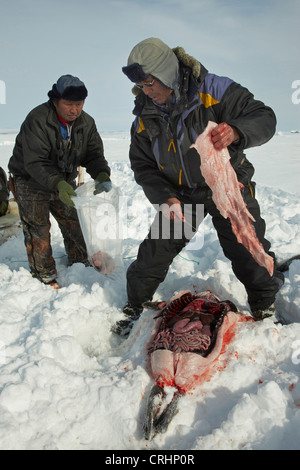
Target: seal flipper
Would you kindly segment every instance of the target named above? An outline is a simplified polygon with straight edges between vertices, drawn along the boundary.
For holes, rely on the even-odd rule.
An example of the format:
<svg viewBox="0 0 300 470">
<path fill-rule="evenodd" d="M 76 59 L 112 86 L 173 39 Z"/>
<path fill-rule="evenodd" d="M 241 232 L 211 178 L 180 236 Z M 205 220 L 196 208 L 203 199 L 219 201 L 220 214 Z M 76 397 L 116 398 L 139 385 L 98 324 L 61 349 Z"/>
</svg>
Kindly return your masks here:
<svg viewBox="0 0 300 470">
<path fill-rule="evenodd" d="M 178 390 L 174 393 L 172 400 L 166 405 L 164 410 L 160 413 L 160 411 L 163 407 L 166 395 L 163 389 L 159 386 L 156 383 L 152 388 L 149 396 L 147 406 L 146 415 L 143 428 L 144 430 L 144 436 L 146 440 L 151 440 L 157 434 L 166 432 L 169 425 L 173 417 L 177 414 L 178 410 L 178 404 L 179 398 L 184 394 Z"/>
<path fill-rule="evenodd" d="M 155 419 L 161 407 L 163 399 L 165 395 L 164 390 L 156 384 L 152 388 L 150 394 L 148 398 L 146 413 L 144 424 L 143 426 L 145 439 L 150 440 L 154 437 L 155 433 L 154 424 Z"/>
<path fill-rule="evenodd" d="M 157 434 L 158 433 L 163 433 L 167 431 L 168 426 L 175 415 L 177 414 L 178 410 L 178 403 L 179 399 L 182 395 L 181 391 L 176 391 L 171 401 L 167 406 L 163 412 L 158 417 L 154 422 L 154 428 Z"/>
</svg>

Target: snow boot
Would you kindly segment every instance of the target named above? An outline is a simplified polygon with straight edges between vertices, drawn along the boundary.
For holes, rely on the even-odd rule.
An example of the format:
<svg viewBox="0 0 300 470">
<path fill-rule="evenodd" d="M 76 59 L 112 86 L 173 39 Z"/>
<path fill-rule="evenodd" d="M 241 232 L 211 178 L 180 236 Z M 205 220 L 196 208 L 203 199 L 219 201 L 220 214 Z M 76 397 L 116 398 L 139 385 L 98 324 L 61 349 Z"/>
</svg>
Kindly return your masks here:
<svg viewBox="0 0 300 470">
<path fill-rule="evenodd" d="M 273 319 L 275 323 L 276 321 L 276 315 L 275 304 L 272 304 L 271 306 L 263 310 L 258 310 L 252 311 L 252 315 L 255 321 L 261 321 L 267 318 Z"/>
<path fill-rule="evenodd" d="M 55 289 L 59 289 L 60 287 L 58 283 L 57 284 L 56 276 L 54 275 L 48 275 L 50 276 L 45 275 L 42 277 L 37 274 L 38 273 L 32 272 L 31 271 L 31 276 L 36 279 L 37 279 L 42 283 L 46 285 L 48 285 L 54 288 Z"/>
<path fill-rule="evenodd" d="M 120 336 L 125 338 L 125 337 L 129 336 L 131 330 L 133 326 L 135 321 L 139 318 L 143 310 L 143 307 L 139 305 L 138 306 L 130 304 L 131 303 L 127 302 L 123 309 L 123 313 L 125 314 L 127 318 L 123 320 L 119 320 L 112 328 L 111 331 Z"/>
<path fill-rule="evenodd" d="M 52 287 L 56 290 L 60 289 L 60 287 L 58 283 L 54 280 L 54 281 L 51 282 L 46 284 L 46 285 L 50 285 Z"/>
</svg>

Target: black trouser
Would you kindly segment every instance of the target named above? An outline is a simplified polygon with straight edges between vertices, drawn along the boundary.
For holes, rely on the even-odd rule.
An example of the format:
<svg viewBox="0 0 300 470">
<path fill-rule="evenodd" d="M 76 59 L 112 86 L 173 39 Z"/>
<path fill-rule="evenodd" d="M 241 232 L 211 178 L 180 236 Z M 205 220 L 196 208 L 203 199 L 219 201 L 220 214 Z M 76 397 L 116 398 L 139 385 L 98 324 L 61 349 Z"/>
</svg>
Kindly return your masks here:
<svg viewBox="0 0 300 470">
<path fill-rule="evenodd" d="M 86 247 L 75 208 L 66 206 L 58 197 L 55 193 L 35 189 L 24 179 L 17 177 L 15 180 L 15 186 L 16 198 L 18 205 L 23 228 L 26 249 L 31 273 L 44 282 L 49 282 L 55 279 L 57 274 L 55 261 L 52 255 L 51 241 L 50 236 L 50 213 L 56 219 L 62 234 L 65 247 L 69 260 L 69 264 L 76 262 L 87 262 L 87 254 Z"/>
<path fill-rule="evenodd" d="M 203 189 L 177 196 L 182 202 L 184 211 L 185 204 L 193 204 L 193 228 L 198 229 L 195 214 L 197 205 L 204 205 L 204 216 L 211 214 L 213 224 L 217 231 L 219 240 L 225 255 L 232 262 L 232 268 L 236 276 L 243 284 L 247 290 L 249 304 L 252 310 L 263 309 L 268 307 L 274 302 L 276 294 L 282 282 L 283 277 L 279 274 L 270 277 L 267 269 L 258 265 L 246 248 L 238 242 L 236 237 L 232 230 L 230 221 L 221 216 L 212 199 L 212 192 L 208 189 Z M 168 269 L 174 258 L 184 247 L 189 242 L 190 237 L 183 236 L 177 240 L 174 236 L 174 222 L 170 221 L 170 237 L 157 236 L 157 231 L 150 230 L 148 237 L 140 245 L 137 258 L 129 267 L 127 274 L 127 281 L 128 301 L 134 305 L 139 305 L 143 302 L 151 299 L 160 283 L 165 279 Z M 258 238 L 267 253 L 274 258 L 274 254 L 270 250 L 271 243 L 265 239 L 265 223 L 260 214 L 260 209 L 254 194 L 255 183 L 251 183 L 251 187 L 244 187 L 243 196 L 249 210 L 255 219 L 254 227 Z M 164 216 L 158 212 L 152 227 L 162 222 Z"/>
</svg>

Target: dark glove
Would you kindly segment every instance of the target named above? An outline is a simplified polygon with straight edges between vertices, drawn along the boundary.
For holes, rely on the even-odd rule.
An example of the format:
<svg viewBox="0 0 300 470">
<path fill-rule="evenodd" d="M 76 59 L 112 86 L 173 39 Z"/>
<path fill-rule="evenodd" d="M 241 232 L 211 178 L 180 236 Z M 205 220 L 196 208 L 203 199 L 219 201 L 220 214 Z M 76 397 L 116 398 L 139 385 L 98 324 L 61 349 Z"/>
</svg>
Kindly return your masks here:
<svg viewBox="0 0 300 470">
<path fill-rule="evenodd" d="M 65 204 L 70 207 L 74 206 L 75 205 L 70 196 L 77 196 L 77 195 L 72 186 L 64 180 L 62 180 L 57 184 L 57 188 L 59 195 L 60 200 Z"/>
<path fill-rule="evenodd" d="M 110 178 L 108 174 L 104 172 L 100 172 L 96 178 L 95 181 L 95 186 L 94 195 L 96 195 L 102 193 L 103 191 L 108 192 L 112 189 L 112 184 Z"/>
</svg>

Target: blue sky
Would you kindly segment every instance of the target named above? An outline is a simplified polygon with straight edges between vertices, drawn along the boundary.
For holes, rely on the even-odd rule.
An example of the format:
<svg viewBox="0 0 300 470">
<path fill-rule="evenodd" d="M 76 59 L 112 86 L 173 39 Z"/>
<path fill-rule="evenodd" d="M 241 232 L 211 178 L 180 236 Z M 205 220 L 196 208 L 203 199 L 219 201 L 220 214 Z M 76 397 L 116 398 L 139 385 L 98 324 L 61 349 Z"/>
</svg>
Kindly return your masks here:
<svg viewBox="0 0 300 470">
<path fill-rule="evenodd" d="M 292 83 L 300 78 L 300 22 L 300 0 L 294 0 L 158 0 L 0 0 L 0 41 L 1 47 L 0 80 L 6 84 L 5 104 L 0 104 L 0 128 L 19 128 L 28 112 L 34 107 L 47 100 L 47 93 L 61 75 L 69 73 L 77 76 L 86 83 L 89 93 L 84 109 L 95 118 L 99 131 L 128 130 L 132 121 L 133 96 L 130 83 L 121 70 L 133 46 L 140 41 L 151 36 L 159 37 L 171 47 L 181 46 L 191 55 L 197 58 L 210 72 L 227 76 L 247 87 L 255 96 L 273 108 L 278 118 L 277 131 L 300 130 L 300 104 L 292 104 Z"/>
</svg>

